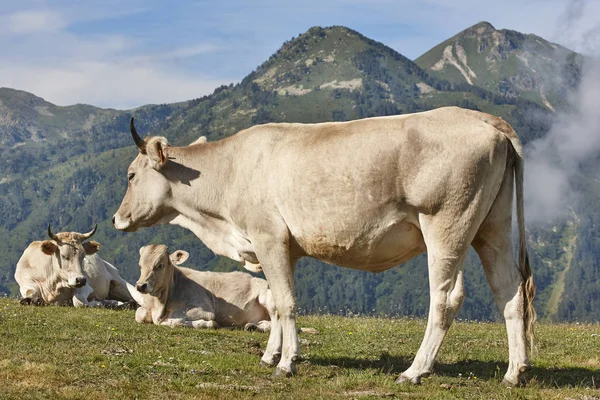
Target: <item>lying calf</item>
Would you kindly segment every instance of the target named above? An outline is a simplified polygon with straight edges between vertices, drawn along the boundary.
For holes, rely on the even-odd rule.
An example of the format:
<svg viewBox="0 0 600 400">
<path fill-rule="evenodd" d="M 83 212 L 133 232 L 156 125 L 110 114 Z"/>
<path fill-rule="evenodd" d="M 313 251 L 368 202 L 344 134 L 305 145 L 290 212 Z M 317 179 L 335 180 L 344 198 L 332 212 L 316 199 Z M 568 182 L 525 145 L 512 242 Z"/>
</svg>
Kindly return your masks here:
<svg viewBox="0 0 600 400">
<path fill-rule="evenodd" d="M 140 249 L 140 277 L 135 288 L 143 294 L 142 305 L 136 312 L 136 321 L 140 323 L 151 323 L 172 326 L 185 326 L 199 328 L 237 327 L 262 331 L 270 331 L 267 348 L 261 360 L 264 364 L 275 365 L 281 353 L 282 333 L 273 297 L 266 281 L 241 272 L 220 273 L 194 270 L 175 266 L 181 264 L 190 256 L 186 251 L 178 250 L 169 255 L 166 245 L 148 245 Z"/>
<path fill-rule="evenodd" d="M 135 288 L 143 295 L 143 305 L 136 311 L 136 321 L 174 326 L 181 325 L 200 328 L 235 327 L 256 328 L 261 331 L 270 331 L 271 321 L 276 318 L 276 310 L 273 298 L 266 281 L 241 272 L 219 273 L 176 267 L 186 261 L 190 254 L 180 249 L 169 255 L 166 245 L 148 245 L 140 249 L 140 262 L 141 274 Z"/>
</svg>

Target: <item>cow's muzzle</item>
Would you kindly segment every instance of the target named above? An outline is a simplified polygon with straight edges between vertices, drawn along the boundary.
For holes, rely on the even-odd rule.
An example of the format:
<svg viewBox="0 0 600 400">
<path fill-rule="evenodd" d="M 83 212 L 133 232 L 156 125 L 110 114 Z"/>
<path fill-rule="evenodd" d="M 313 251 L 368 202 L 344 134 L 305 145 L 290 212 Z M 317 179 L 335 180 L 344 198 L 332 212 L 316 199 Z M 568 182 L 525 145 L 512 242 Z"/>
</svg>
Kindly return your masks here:
<svg viewBox="0 0 600 400">
<path fill-rule="evenodd" d="M 79 288 L 85 286 L 87 282 L 87 280 L 85 277 L 81 276 L 79 277 L 77 277 L 72 280 L 70 279 L 67 285 L 73 288 Z"/>
<path fill-rule="evenodd" d="M 132 232 L 136 230 L 136 228 L 132 226 L 131 222 L 129 219 L 125 219 L 121 217 L 117 214 L 114 215 L 112 219 L 113 225 L 116 229 L 128 232 Z"/>
<path fill-rule="evenodd" d="M 139 283 L 139 281 L 136 285 L 136 289 L 141 293 L 148 293 L 149 291 L 149 287 L 148 283 Z"/>
</svg>

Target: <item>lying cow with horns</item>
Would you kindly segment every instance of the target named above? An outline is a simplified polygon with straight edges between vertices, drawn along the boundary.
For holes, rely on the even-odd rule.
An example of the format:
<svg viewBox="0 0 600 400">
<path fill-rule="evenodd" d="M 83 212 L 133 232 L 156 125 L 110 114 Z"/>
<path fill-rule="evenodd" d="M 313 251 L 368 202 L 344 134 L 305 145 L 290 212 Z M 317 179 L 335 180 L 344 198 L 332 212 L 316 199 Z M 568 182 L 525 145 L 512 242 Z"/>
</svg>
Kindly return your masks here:
<svg viewBox="0 0 600 400">
<path fill-rule="evenodd" d="M 15 279 L 19 285 L 20 293 L 22 297 L 21 304 L 50 305 L 48 304 L 71 305 L 78 307 L 89 306 L 124 307 L 134 300 L 133 296 L 137 295 L 134 287 L 125 281 L 114 266 L 102 259 L 96 254 L 100 247 L 99 243 L 95 241 L 84 242 L 95 234 L 97 227 L 85 234 L 74 232 L 64 232 L 53 234 L 49 224 L 47 233 L 51 240 L 39 241 L 32 242 L 25 250 L 17 264 L 15 275 Z"/>
<path fill-rule="evenodd" d="M 169 255 L 166 245 L 148 245 L 140 248 L 140 277 L 135 287 L 142 295 L 142 305 L 136 311 L 136 321 L 140 323 L 151 323 L 172 326 L 184 326 L 198 328 L 239 327 L 248 330 L 271 331 L 271 335 L 281 335 L 274 301 L 266 281 L 242 272 L 219 273 L 206 271 L 200 271 L 179 267 L 190 256 L 186 251 L 178 250 Z"/>
<path fill-rule="evenodd" d="M 422 377 L 431 373 L 441 344 L 464 299 L 463 264 L 470 246 L 477 252 L 500 311 L 504 316 L 508 335 L 509 361 L 504 383 L 517 386 L 529 366 L 528 347 L 533 342 L 535 314 L 533 303 L 535 287 L 526 247 L 523 190 L 524 165 L 522 147 L 515 131 L 503 119 L 481 112 L 451 106 L 425 112 L 351 121 L 310 124 L 280 123 L 255 126 L 221 140 L 182 147 L 171 147 L 165 137 L 139 137 L 131 121 L 131 132 L 139 152 L 127 171 L 129 184 L 122 202 L 112 221 L 116 228 L 128 232 L 159 224 L 176 224 L 192 231 L 216 254 L 261 265 L 274 297 L 283 331 L 279 362 L 268 348 L 261 361 L 278 366 L 275 375 L 294 375 L 300 350 L 296 326 L 296 301 L 293 275 L 298 258 L 308 256 L 337 265 L 379 273 L 427 252 L 430 300 L 429 315 L 425 336 L 411 366 L 398 377 L 396 382 L 420 383 Z M 514 261 L 512 231 L 513 200 L 515 193 L 519 248 L 518 263 Z"/>
</svg>

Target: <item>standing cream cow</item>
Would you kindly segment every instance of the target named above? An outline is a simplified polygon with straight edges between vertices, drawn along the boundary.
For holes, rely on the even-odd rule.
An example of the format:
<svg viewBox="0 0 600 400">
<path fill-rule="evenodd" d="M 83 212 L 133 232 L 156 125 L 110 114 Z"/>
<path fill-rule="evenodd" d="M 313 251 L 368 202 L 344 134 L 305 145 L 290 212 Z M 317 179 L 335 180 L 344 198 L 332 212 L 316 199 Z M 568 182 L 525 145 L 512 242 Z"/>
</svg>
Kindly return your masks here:
<svg viewBox="0 0 600 400">
<path fill-rule="evenodd" d="M 73 232 L 62 232 L 54 235 L 48 225 L 48 234 L 51 240 L 39 241 L 32 242 L 26 249 L 18 262 L 15 273 L 15 279 L 19 285 L 22 300 L 21 304 L 72 304 L 76 307 L 89 306 L 121 306 L 123 302 L 132 301 L 137 294 L 134 287 L 125 281 L 114 266 L 100 258 L 96 253 L 101 245 L 96 241 L 84 242 L 96 233 L 96 226 L 91 232 L 84 234 Z"/>
<path fill-rule="evenodd" d="M 240 327 L 250 330 L 270 331 L 272 320 L 276 330 L 280 329 L 277 318 L 275 303 L 266 281 L 241 272 L 220 273 L 205 271 L 199 271 L 178 267 L 190 257 L 186 251 L 178 250 L 169 255 L 166 245 L 148 245 L 140 249 L 140 276 L 135 288 L 143 294 L 142 305 L 136 312 L 136 321 L 173 326 L 185 326 L 197 328 Z"/>
<path fill-rule="evenodd" d="M 522 147 L 514 130 L 501 119 L 485 113 L 450 107 L 414 114 L 373 118 L 341 123 L 298 124 L 281 123 L 255 126 L 223 140 L 172 148 L 164 137 L 139 138 L 131 122 L 132 136 L 140 152 L 128 168 L 128 189 L 113 221 L 116 228 L 127 231 L 169 222 L 192 230 L 213 252 L 241 261 L 260 262 L 273 293 L 283 330 L 282 353 L 275 375 L 294 374 L 299 353 L 293 273 L 297 259 L 307 255 L 337 265 L 375 272 L 384 271 L 427 251 L 429 271 L 430 308 L 426 334 L 411 366 L 398 377 L 397 382 L 419 383 L 422 376 L 431 373 L 437 352 L 464 298 L 463 262 L 471 244 L 478 253 L 499 308 L 506 320 L 510 361 L 503 381 L 511 386 L 519 383 L 521 374 L 529 368 L 527 349 L 533 338 L 535 288 L 527 255 L 523 209 L 523 170 Z M 514 186 L 516 190 L 517 218 L 519 237 L 519 263 L 513 259 L 511 224 Z M 267 349 L 261 361 L 274 365 L 274 353 Z"/>
</svg>

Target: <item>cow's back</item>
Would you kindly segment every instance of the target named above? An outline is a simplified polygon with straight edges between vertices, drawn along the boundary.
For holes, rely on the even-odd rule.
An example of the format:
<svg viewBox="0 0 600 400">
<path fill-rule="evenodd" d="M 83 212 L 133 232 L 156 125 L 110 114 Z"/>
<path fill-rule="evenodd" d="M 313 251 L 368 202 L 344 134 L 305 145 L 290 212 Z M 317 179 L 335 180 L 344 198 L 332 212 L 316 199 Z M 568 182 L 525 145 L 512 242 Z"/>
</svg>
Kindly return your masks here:
<svg viewBox="0 0 600 400">
<path fill-rule="evenodd" d="M 459 187 L 465 198 L 478 191 L 486 180 L 498 186 L 504 174 L 509 143 L 504 134 L 486 120 L 490 115 L 454 107 L 449 107 L 421 113 L 372 118 L 341 123 L 303 124 L 269 124 L 252 128 L 242 133 L 238 139 L 248 151 L 237 166 L 236 183 L 228 197 L 233 200 L 243 192 L 244 206 L 235 208 L 233 219 L 240 222 L 243 229 L 262 229 L 263 222 L 281 218 L 298 244 L 298 256 L 309 255 L 335 264 L 361 268 L 366 264 L 373 263 L 372 271 L 380 271 L 405 261 L 425 250 L 421 235 L 417 230 L 419 213 L 432 214 L 454 202 Z"/>
<path fill-rule="evenodd" d="M 91 286 L 93 292 L 89 297 L 98 300 L 104 300 L 109 297 L 110 285 L 112 278 L 111 272 L 108 268 L 107 263 L 97 254 L 93 254 L 91 255 L 86 255 L 84 259 L 83 268 L 83 272 L 88 280 L 87 284 Z"/>
</svg>

